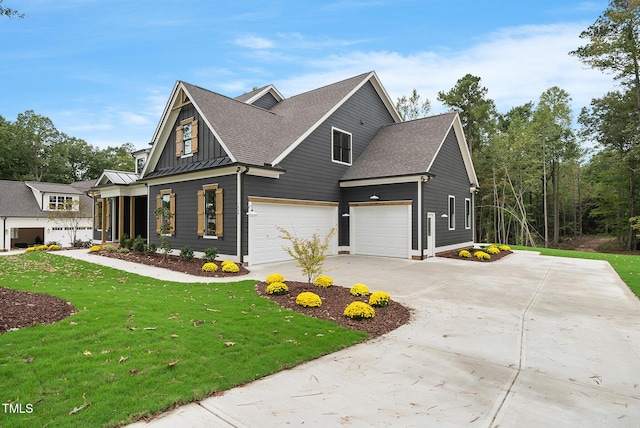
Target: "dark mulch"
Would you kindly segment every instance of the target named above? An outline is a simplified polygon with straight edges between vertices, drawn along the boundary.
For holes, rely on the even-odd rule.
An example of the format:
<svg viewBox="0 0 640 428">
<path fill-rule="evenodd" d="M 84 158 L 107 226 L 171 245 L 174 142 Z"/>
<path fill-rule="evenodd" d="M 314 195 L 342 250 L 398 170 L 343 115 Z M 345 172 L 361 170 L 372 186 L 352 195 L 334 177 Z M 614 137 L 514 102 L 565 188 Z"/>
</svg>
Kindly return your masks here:
<svg viewBox="0 0 640 428">
<path fill-rule="evenodd" d="M 37 324 L 48 324 L 59 321 L 75 313 L 75 308 L 68 302 L 53 296 L 23 291 L 18 291 L 3 287 L 0 287 L 0 334 L 4 333 L 12 329 L 30 326 Z"/>
<path fill-rule="evenodd" d="M 183 261 L 177 256 L 173 255 L 169 255 L 165 258 L 162 254 L 148 255 L 144 253 L 132 251 L 127 253 L 118 251 L 112 252 L 103 251 L 91 253 L 96 255 L 118 259 L 146 265 L 168 269 L 170 270 L 203 277 L 235 277 L 248 274 L 250 271 L 241 265 L 239 273 L 229 273 L 223 272 L 220 265 L 221 261 L 215 261 L 219 269 L 215 272 L 205 272 L 201 270 L 204 263 L 201 259 L 195 258 L 190 261 Z"/>
<path fill-rule="evenodd" d="M 488 263 L 495 262 L 513 253 L 512 251 L 502 251 L 498 254 L 491 256 L 490 260 L 481 260 L 473 256 L 474 250 L 469 248 L 462 248 L 454 250 L 438 253 L 435 255 L 438 257 L 449 258 L 458 260 L 475 262 Z M 465 249 L 471 251 L 472 257 L 468 258 L 459 257 L 458 254 L 460 251 Z"/>
<path fill-rule="evenodd" d="M 344 309 L 352 302 L 358 300 L 368 303 L 368 297 L 356 297 L 351 295 L 348 288 L 334 285 L 327 288 L 318 287 L 310 283 L 286 281 L 290 293 L 283 295 L 269 295 L 265 294 L 266 283 L 262 282 L 258 283 L 255 288 L 259 295 L 270 299 L 282 306 L 313 317 L 330 320 L 344 327 L 366 332 L 375 337 L 385 334 L 409 322 L 410 316 L 410 310 L 402 305 L 392 300 L 387 307 L 375 307 L 375 317 L 371 319 L 356 320 L 348 318 L 343 315 Z M 297 295 L 305 291 L 310 291 L 320 296 L 322 300 L 322 306 L 314 308 L 307 308 L 300 306 L 295 303 Z"/>
</svg>

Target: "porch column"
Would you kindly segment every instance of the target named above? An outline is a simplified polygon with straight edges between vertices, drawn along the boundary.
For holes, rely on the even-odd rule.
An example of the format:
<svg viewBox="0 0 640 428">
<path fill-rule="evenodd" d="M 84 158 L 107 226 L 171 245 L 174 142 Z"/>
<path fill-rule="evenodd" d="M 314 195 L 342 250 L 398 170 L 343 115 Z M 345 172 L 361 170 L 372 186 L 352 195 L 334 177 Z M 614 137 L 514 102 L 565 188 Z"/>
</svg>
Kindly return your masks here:
<svg viewBox="0 0 640 428">
<path fill-rule="evenodd" d="M 131 239 L 135 237 L 135 196 L 131 196 L 129 197 L 130 201 L 130 208 L 129 212 L 130 224 L 130 229 L 129 233 Z"/>
<path fill-rule="evenodd" d="M 124 205 L 124 196 L 119 196 L 118 199 L 119 204 L 118 209 L 118 242 L 124 233 L 124 212 L 125 214 Z"/>
<path fill-rule="evenodd" d="M 101 243 L 104 244 L 106 243 L 106 239 L 107 217 L 107 200 L 106 198 L 102 198 L 102 216 L 101 221 L 102 219 L 101 230 Z"/>
</svg>

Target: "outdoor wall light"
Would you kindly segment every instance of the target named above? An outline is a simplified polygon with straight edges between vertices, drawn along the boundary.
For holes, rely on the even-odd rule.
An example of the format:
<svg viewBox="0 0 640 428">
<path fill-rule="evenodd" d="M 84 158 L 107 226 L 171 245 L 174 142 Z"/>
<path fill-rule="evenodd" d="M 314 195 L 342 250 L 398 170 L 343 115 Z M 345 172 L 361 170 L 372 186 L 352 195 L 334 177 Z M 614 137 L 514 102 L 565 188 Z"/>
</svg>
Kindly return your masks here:
<svg viewBox="0 0 640 428">
<path fill-rule="evenodd" d="M 247 211 L 246 215 L 250 217 L 254 217 L 258 215 L 259 214 L 255 211 L 254 210 L 252 204 L 250 203 L 248 207 L 248 211 Z"/>
<path fill-rule="evenodd" d="M 347 212 L 346 212 L 342 214 L 341 217 L 350 217 L 350 214 Z"/>
<path fill-rule="evenodd" d="M 441 218 L 448 218 L 448 215 L 445 213 L 441 215 Z"/>
<path fill-rule="evenodd" d="M 372 195 L 371 195 L 369 199 L 372 200 L 378 200 L 381 198 L 375 194 L 374 194 Z"/>
</svg>

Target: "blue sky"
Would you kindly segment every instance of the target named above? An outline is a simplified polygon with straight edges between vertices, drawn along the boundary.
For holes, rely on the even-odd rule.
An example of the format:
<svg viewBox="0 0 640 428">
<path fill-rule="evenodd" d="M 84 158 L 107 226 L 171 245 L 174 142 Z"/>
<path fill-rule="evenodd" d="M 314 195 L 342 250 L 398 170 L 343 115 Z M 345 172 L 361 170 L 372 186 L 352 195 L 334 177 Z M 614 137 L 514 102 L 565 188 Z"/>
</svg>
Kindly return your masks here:
<svg viewBox="0 0 640 428">
<path fill-rule="evenodd" d="M 479 76 L 501 113 L 529 101 L 536 101 L 544 90 L 556 85 L 572 94 L 574 112 L 614 87 L 612 77 L 586 68 L 567 53 L 582 44 L 578 35 L 604 11 L 608 1 L 537 0 L 533 1 L 422 0 L 232 1 L 195 0 L 188 3 L 164 0 L 4 0 L 3 5 L 27 14 L 24 19 L 0 19 L 0 81 L 2 97 L 0 115 L 13 122 L 19 113 L 29 110 L 50 118 L 59 130 L 100 147 L 131 142 L 139 149 L 147 146 L 176 80 L 183 80 L 232 97 L 272 82 L 287 97 L 374 69 L 393 100 L 415 89 L 431 101 L 433 114 L 445 111 L 436 98 L 438 91 L 451 89 L 459 78 L 468 73 Z"/>
</svg>

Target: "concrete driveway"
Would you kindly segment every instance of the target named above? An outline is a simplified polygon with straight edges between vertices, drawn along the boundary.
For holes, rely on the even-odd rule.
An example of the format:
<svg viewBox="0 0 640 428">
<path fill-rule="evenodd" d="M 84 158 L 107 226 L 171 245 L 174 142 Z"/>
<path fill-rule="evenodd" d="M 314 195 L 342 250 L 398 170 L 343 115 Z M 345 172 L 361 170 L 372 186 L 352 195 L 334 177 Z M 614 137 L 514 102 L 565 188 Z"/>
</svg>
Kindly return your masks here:
<svg viewBox="0 0 640 428">
<path fill-rule="evenodd" d="M 531 252 L 518 252 L 496 263 L 484 264 L 436 258 L 421 262 L 342 255 L 326 260 L 336 283 L 348 286 L 361 281 L 374 290 L 386 290 L 398 301 L 413 309 L 412 322 L 386 335 L 193 404 L 169 412 L 148 423 L 138 422 L 133 427 L 237 427 L 328 426 L 381 427 L 638 427 L 640 419 L 640 303 L 606 262 L 541 256 Z M 276 271 L 291 279 L 302 279 L 293 262 L 254 267 L 251 275 L 261 279 Z"/>
</svg>

